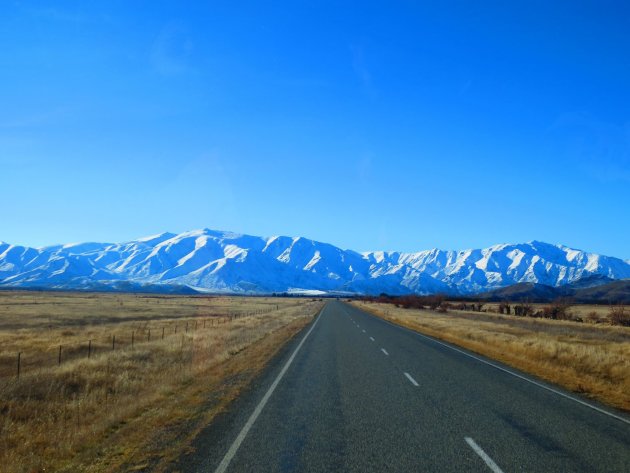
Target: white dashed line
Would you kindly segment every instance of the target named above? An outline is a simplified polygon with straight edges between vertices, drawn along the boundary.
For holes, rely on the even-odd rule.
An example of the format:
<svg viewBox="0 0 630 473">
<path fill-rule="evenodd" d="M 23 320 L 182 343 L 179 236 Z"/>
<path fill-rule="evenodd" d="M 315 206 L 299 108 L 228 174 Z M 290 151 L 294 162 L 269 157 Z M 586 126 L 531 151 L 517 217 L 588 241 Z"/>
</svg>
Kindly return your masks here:
<svg viewBox="0 0 630 473">
<path fill-rule="evenodd" d="M 399 330 L 411 333 L 418 337 L 425 339 L 485 364 L 510 375 L 532 384 L 538 387 L 575 402 L 608 416 L 616 419 L 626 424 L 630 424 L 630 420 L 598 407 L 594 405 L 536 381 L 490 361 L 481 358 L 472 354 L 431 337 L 414 331 L 373 315 L 366 313 L 368 315 Z"/>
<path fill-rule="evenodd" d="M 417 387 L 419 385 L 415 380 L 409 373 L 405 372 L 404 374 L 407 378 L 413 385 Z"/>
<path fill-rule="evenodd" d="M 465 440 L 478 456 L 482 458 L 489 468 L 495 473 L 504 473 L 501 469 L 476 443 L 473 439 L 469 437 L 465 437 Z"/>
<path fill-rule="evenodd" d="M 515 377 L 558 395 L 594 410 L 600 413 L 621 421 L 630 425 L 630 420 L 629 420 L 605 410 L 587 402 L 562 392 L 526 377 L 490 361 L 485 360 L 446 343 L 440 341 L 436 339 L 401 326 L 387 320 L 379 319 L 387 324 L 397 328 L 397 329 L 412 333 L 418 337 L 423 338 L 437 344 L 450 349 L 456 352 L 485 364 L 505 373 L 509 374 Z"/>
<path fill-rule="evenodd" d="M 367 332 L 363 329 L 362 332 L 365 333 Z"/>
<path fill-rule="evenodd" d="M 370 337 L 370 340 L 373 342 L 376 340 L 372 337 Z"/>
<path fill-rule="evenodd" d="M 381 348 L 381 350 L 385 355 L 389 356 L 389 353 L 383 348 Z"/>
</svg>

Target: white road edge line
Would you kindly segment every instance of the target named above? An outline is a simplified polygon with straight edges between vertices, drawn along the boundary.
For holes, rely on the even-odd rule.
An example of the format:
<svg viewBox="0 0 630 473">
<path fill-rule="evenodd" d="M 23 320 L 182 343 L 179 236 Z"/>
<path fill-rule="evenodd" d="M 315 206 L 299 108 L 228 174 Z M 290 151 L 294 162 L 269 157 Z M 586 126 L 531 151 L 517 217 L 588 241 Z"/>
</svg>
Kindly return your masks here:
<svg viewBox="0 0 630 473">
<path fill-rule="evenodd" d="M 469 437 L 465 437 L 465 440 L 468 444 L 478 456 L 482 458 L 489 468 L 495 473 L 503 473 L 503 471 L 484 451 L 473 439 Z"/>
<path fill-rule="evenodd" d="M 286 372 L 304 343 L 320 320 L 323 310 L 322 310 L 310 329 L 302 339 L 297 347 L 276 378 L 253 412 L 225 455 L 218 467 L 216 468 L 215 473 L 224 473 L 253 425 Z"/>
<path fill-rule="evenodd" d="M 381 348 L 381 350 L 385 355 L 389 356 L 389 353 L 383 348 Z"/>
<path fill-rule="evenodd" d="M 373 342 L 376 340 L 372 337 L 370 337 L 370 340 Z"/>
<path fill-rule="evenodd" d="M 564 393 L 538 382 L 502 367 L 494 363 L 490 362 L 440 341 L 436 339 L 395 324 L 382 318 L 369 314 L 367 314 L 390 325 L 408 332 L 450 349 L 499 370 L 544 389 L 551 392 L 608 416 L 630 425 L 630 420 L 624 418 L 620 416 L 574 397 Z"/>
<path fill-rule="evenodd" d="M 407 378 L 414 386 L 418 387 L 419 385 L 415 380 L 409 373 L 405 372 L 404 374 Z"/>
</svg>

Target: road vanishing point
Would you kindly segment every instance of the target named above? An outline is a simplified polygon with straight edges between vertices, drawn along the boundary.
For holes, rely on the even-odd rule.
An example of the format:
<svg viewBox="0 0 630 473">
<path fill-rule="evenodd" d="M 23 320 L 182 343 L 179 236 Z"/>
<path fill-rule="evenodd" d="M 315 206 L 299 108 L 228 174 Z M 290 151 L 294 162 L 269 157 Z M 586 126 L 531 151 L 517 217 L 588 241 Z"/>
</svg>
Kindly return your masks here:
<svg viewBox="0 0 630 473">
<path fill-rule="evenodd" d="M 390 323 L 342 302 L 328 302 L 314 321 L 281 350 L 250 388 L 194 440 L 194 452 L 180 457 L 173 471 L 218 473 L 229 472 L 536 472 L 630 472 L 630 420 L 625 414 L 603 406 L 494 361 Z"/>
</svg>

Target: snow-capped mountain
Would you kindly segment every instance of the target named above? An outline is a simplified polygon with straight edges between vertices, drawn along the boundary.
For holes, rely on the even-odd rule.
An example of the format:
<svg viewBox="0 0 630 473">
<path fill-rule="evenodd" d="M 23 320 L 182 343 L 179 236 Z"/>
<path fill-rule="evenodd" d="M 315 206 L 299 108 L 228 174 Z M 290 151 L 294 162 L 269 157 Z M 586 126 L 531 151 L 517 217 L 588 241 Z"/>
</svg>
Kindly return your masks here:
<svg viewBox="0 0 630 473">
<path fill-rule="evenodd" d="M 615 279 L 630 279 L 630 263 L 623 260 L 536 241 L 522 244 L 504 244 L 476 250 L 444 251 L 435 249 L 413 253 L 385 252 L 381 251 L 360 253 L 299 237 L 274 236 L 266 238 L 205 229 L 178 234 L 165 233 L 124 243 L 87 243 L 51 246 L 37 249 L 0 242 L 0 287 L 43 287 L 76 289 L 100 287 L 136 287 L 185 286 L 213 292 L 262 293 L 315 290 L 329 292 L 381 293 L 400 294 L 412 292 L 422 294 L 441 292 L 466 294 L 490 290 L 522 282 L 529 282 L 560 286 L 594 275 Z"/>
</svg>

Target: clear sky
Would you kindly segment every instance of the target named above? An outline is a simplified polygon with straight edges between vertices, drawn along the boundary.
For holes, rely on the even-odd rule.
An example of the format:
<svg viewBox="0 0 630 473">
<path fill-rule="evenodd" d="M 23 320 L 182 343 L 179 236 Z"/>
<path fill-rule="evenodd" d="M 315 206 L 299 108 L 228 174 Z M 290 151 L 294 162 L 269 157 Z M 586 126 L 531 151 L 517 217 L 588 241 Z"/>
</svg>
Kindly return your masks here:
<svg viewBox="0 0 630 473">
<path fill-rule="evenodd" d="M 260 235 L 300 235 L 359 251 L 379 249 L 410 251 L 430 248 L 459 249 L 535 239 L 630 259 L 630 9 L 624 1 L 466 2 L 335 2 L 122 1 L 7 1 L 0 8 L 0 240 L 33 246 L 76 241 L 122 241 L 165 231 L 178 232 L 206 227 Z"/>
</svg>

